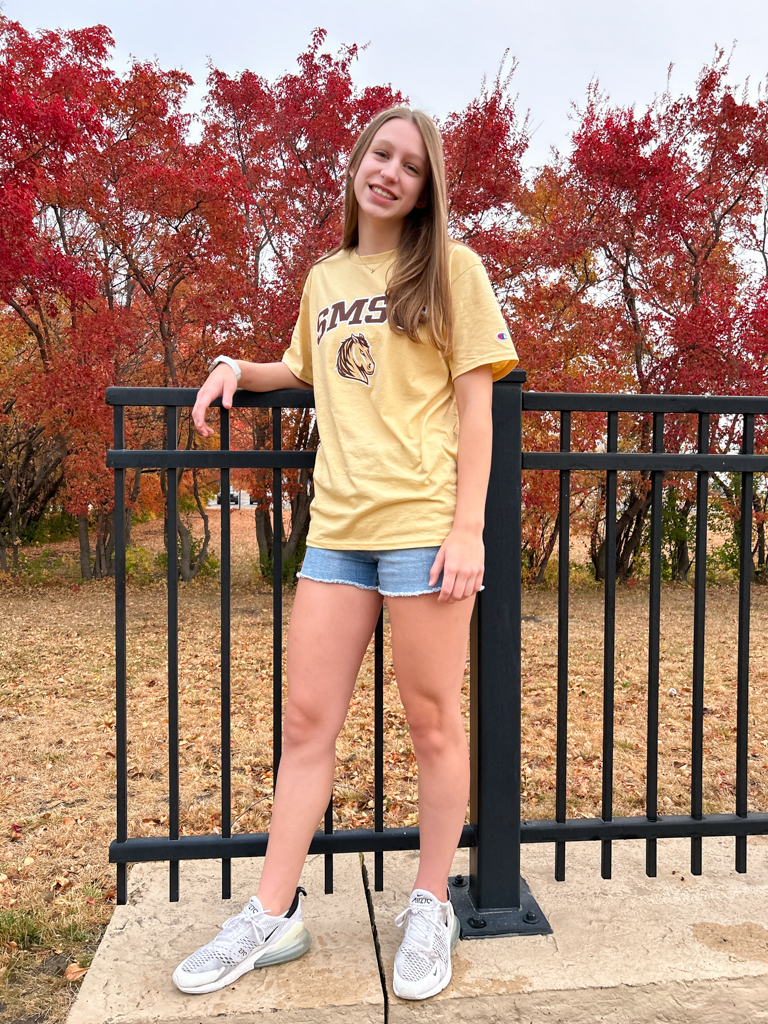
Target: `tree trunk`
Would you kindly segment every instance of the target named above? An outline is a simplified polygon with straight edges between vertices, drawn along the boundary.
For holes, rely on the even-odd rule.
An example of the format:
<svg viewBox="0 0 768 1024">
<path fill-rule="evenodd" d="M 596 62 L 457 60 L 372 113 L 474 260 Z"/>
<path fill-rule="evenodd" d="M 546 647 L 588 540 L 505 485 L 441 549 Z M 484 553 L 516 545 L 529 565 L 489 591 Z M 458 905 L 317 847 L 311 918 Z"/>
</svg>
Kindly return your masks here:
<svg viewBox="0 0 768 1024">
<path fill-rule="evenodd" d="M 645 497 L 634 491 L 630 491 L 628 506 L 616 521 L 616 562 L 615 569 L 618 580 L 624 581 L 631 575 L 635 557 L 641 541 L 645 517 L 651 502 L 650 492 Z M 598 522 L 593 527 L 590 545 L 590 552 L 597 581 L 605 579 L 606 565 L 606 543 L 605 536 L 599 541 Z"/>
<path fill-rule="evenodd" d="M 113 512 L 107 516 L 106 528 L 107 527 L 105 547 L 105 556 L 106 576 L 114 576 L 114 556 L 115 538 L 113 526 L 114 522 Z"/>
<path fill-rule="evenodd" d="M 622 532 L 621 540 L 617 545 L 617 573 L 620 580 L 624 581 L 632 576 L 635 557 L 640 545 L 648 506 L 645 504 L 638 510 L 630 529 L 631 518 L 626 524 Z"/>
<path fill-rule="evenodd" d="M 139 495 L 142 469 L 138 467 L 135 471 L 134 480 L 129 497 L 129 503 L 126 508 L 125 513 L 124 544 L 126 549 L 131 546 L 131 538 L 133 507 Z"/>
<path fill-rule="evenodd" d="M 93 572 L 94 578 L 99 579 L 106 577 L 106 559 L 105 538 L 104 515 L 103 510 L 99 510 L 97 514 L 94 563 Z"/>
<path fill-rule="evenodd" d="M 560 513 L 558 512 L 552 532 L 544 548 L 542 558 L 534 581 L 537 585 L 543 582 L 547 566 L 553 552 L 554 548 L 560 529 Z"/>
<path fill-rule="evenodd" d="M 4 398 L 0 407 L 2 418 L 0 424 L 0 532 L 5 550 L 4 565 L 8 563 L 7 548 L 11 546 L 13 570 L 18 573 L 20 535 L 38 523 L 64 481 L 62 462 L 66 453 L 66 443 L 63 436 L 48 437 L 40 424 L 29 426 L 14 410 L 15 397 Z"/>
<path fill-rule="evenodd" d="M 592 562 L 595 574 L 595 578 L 597 582 L 605 580 L 605 546 L 604 542 L 600 540 L 599 530 L 600 522 L 600 515 L 599 511 L 603 504 L 605 493 L 605 485 L 602 483 L 598 485 L 599 490 L 598 497 L 598 511 L 595 520 L 593 521 L 590 536 L 590 558 Z"/>
<path fill-rule="evenodd" d="M 313 498 L 313 478 L 310 469 L 299 470 L 297 488 L 291 500 L 290 529 L 287 538 L 282 510 L 280 518 L 283 566 L 293 566 L 295 570 L 305 547 L 309 526 L 311 502 Z M 273 518 L 264 504 L 255 509 L 254 519 L 261 575 L 270 580 L 274 554 L 274 539 Z M 316 448 L 319 442 L 317 427 L 311 414 L 304 414 L 294 441 L 295 450 L 310 450 Z M 261 423 L 254 420 L 253 426 L 254 448 L 262 448 L 266 434 Z"/>
<path fill-rule="evenodd" d="M 8 571 L 8 565 L 7 558 L 6 547 L 4 543 L 0 543 L 0 571 L 7 573 Z"/>
<path fill-rule="evenodd" d="M 691 566 L 690 554 L 686 535 L 676 539 L 674 549 L 672 564 L 672 579 L 679 582 L 687 583 Z"/>
<path fill-rule="evenodd" d="M 177 514 L 177 529 L 180 545 L 180 551 L 179 568 L 182 579 L 186 582 L 193 580 L 199 572 L 207 558 L 211 536 L 209 521 L 200 497 L 197 470 L 193 470 L 193 491 L 198 511 L 203 521 L 204 529 L 204 541 L 194 560 L 192 554 L 192 532 L 182 520 Z"/>
<path fill-rule="evenodd" d="M 179 541 L 179 573 L 184 581 L 188 582 L 193 578 L 192 574 L 191 557 L 191 531 L 183 522 L 179 516 L 177 516 L 177 530 Z"/>
<path fill-rule="evenodd" d="M 113 520 L 113 515 L 101 509 L 97 512 L 95 554 L 93 572 L 94 579 L 105 578 L 112 575 L 114 571 L 114 537 L 112 528 Z"/>
<path fill-rule="evenodd" d="M 163 506 L 163 539 L 164 547 L 167 554 L 169 551 L 169 535 L 168 512 L 167 477 L 166 472 L 161 470 L 158 475 L 161 491 L 164 499 Z"/>
<path fill-rule="evenodd" d="M 761 517 L 755 517 L 755 526 L 757 537 L 756 553 L 757 557 L 757 564 L 754 571 L 754 575 L 756 582 L 765 583 L 768 578 L 768 566 L 766 563 L 766 547 L 765 524 L 765 520 Z"/>
<path fill-rule="evenodd" d="M 195 559 L 194 563 L 191 567 L 191 578 L 194 578 L 200 570 L 207 559 L 211 535 L 209 521 L 209 517 L 205 511 L 199 492 L 199 486 L 197 470 L 193 468 L 193 492 L 199 514 L 203 522 L 204 530 L 204 538 L 203 543 Z"/>
<path fill-rule="evenodd" d="M 271 517 L 268 511 L 258 507 L 255 511 L 255 524 L 260 566 L 262 574 L 266 579 L 269 575 L 272 562 L 273 544 L 273 534 Z"/>
<path fill-rule="evenodd" d="M 85 580 L 91 580 L 92 576 L 89 535 L 88 528 L 88 517 L 84 515 L 78 516 L 79 551 L 81 578 Z"/>
<path fill-rule="evenodd" d="M 10 534 L 12 553 L 12 562 L 14 575 L 19 575 L 19 542 L 17 529 L 18 525 L 18 500 L 14 500 L 13 505 L 13 511 L 10 523 Z"/>
<path fill-rule="evenodd" d="M 679 513 L 676 510 L 675 528 L 672 552 L 671 567 L 672 579 L 677 582 L 688 583 L 690 569 L 692 564 L 688 543 L 688 519 L 694 504 L 686 498 Z"/>
<path fill-rule="evenodd" d="M 309 527 L 310 513 L 310 507 L 313 495 L 313 488 L 309 469 L 301 469 L 299 476 L 299 488 L 291 502 L 291 530 L 283 550 L 284 560 L 295 559 L 301 545 L 305 542 Z"/>
</svg>

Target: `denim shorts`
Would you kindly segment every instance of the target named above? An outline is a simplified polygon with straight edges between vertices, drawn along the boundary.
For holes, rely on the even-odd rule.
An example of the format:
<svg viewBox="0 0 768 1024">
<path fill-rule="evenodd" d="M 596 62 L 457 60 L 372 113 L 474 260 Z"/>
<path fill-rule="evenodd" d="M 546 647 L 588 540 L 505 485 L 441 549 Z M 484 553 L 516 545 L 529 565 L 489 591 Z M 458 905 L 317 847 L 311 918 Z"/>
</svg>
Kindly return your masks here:
<svg viewBox="0 0 768 1024">
<path fill-rule="evenodd" d="M 323 582 L 347 584 L 366 590 L 377 591 L 384 596 L 414 596 L 439 592 L 442 584 L 442 573 L 433 587 L 429 583 L 430 570 L 440 546 L 389 550 L 334 550 L 307 546 L 303 566 L 297 577 Z"/>
</svg>

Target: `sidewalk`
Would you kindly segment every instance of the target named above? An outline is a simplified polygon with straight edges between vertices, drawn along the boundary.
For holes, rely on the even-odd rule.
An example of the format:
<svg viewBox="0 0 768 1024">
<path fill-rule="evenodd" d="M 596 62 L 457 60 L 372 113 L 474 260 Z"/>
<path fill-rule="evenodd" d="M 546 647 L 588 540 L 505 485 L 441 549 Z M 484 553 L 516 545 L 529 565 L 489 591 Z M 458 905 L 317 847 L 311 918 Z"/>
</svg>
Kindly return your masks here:
<svg viewBox="0 0 768 1024">
<path fill-rule="evenodd" d="M 67 1024 L 222 1024 L 247 1024 L 264 1018 L 289 1024 L 310 1024 L 331 1019 L 342 1024 L 380 1024 L 384 1019 L 384 999 L 358 854 L 334 857 L 335 894 L 323 896 L 323 857 L 308 857 L 301 883 L 312 896 L 304 901 L 304 914 L 314 940 L 309 954 L 296 961 L 247 974 L 234 986 L 206 995 L 182 995 L 171 982 L 171 974 L 179 961 L 214 936 L 225 919 L 239 912 L 253 891 L 262 859 L 232 861 L 233 897 L 226 902 L 220 898 L 220 863 L 189 860 L 180 864 L 180 902 L 168 903 L 168 865 L 152 864 L 134 866 L 129 879 L 129 904 L 116 909 Z"/>
<path fill-rule="evenodd" d="M 261 861 L 233 861 L 233 900 L 220 901 L 218 863 L 188 862 L 181 865 L 181 902 L 169 904 L 166 865 L 138 865 L 130 875 L 130 905 L 117 908 L 67 1024 L 214 1024 L 246 1024 L 266 1019 L 295 1024 L 318 1022 L 482 1021 L 491 1024 L 768 1024 L 768 839 L 750 839 L 747 876 L 733 871 L 733 840 L 704 840 L 704 875 L 696 879 L 688 874 L 688 843 L 678 839 L 659 844 L 659 877 L 645 878 L 643 843 L 614 843 L 614 880 L 601 880 L 597 844 L 570 844 L 567 857 L 567 882 L 554 882 L 552 847 L 523 847 L 523 872 L 554 931 L 553 935 L 460 942 L 453 955 L 453 983 L 435 999 L 411 1004 L 395 998 L 391 989 L 392 960 L 401 934 L 393 918 L 405 906 L 416 863 L 415 853 L 385 855 L 385 893 L 370 893 L 374 930 L 366 893 L 366 877 L 357 854 L 334 857 L 336 893 L 323 896 L 323 857 L 309 858 L 301 881 L 310 894 L 303 911 L 314 940 L 311 950 L 301 960 L 245 975 L 236 985 L 207 996 L 185 996 L 175 990 L 169 976 L 182 958 L 213 935 L 225 917 L 237 912 L 253 890 Z M 453 871 L 467 873 L 467 853 L 458 852 Z"/>
</svg>

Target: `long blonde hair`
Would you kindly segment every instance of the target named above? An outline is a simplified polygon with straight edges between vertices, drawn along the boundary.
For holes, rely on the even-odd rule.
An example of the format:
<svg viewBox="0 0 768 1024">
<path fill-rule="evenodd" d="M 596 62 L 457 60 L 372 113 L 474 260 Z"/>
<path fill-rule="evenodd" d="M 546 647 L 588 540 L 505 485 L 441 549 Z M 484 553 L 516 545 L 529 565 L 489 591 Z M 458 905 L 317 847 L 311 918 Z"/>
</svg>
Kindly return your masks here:
<svg viewBox="0 0 768 1024">
<path fill-rule="evenodd" d="M 401 118 L 417 126 L 425 145 L 428 165 L 423 198 L 406 218 L 386 291 L 388 323 L 391 329 L 417 342 L 420 325 L 425 324 L 431 340 L 445 356 L 452 352 L 452 312 L 449 264 L 449 242 L 447 228 L 447 195 L 442 141 L 433 120 L 423 111 L 406 107 L 394 107 L 378 113 L 360 135 L 350 155 L 344 202 L 344 229 L 341 244 L 322 258 L 327 258 L 340 251 L 355 248 L 358 244 L 358 205 L 354 190 L 354 178 L 361 161 L 382 125 L 395 118 Z"/>
</svg>

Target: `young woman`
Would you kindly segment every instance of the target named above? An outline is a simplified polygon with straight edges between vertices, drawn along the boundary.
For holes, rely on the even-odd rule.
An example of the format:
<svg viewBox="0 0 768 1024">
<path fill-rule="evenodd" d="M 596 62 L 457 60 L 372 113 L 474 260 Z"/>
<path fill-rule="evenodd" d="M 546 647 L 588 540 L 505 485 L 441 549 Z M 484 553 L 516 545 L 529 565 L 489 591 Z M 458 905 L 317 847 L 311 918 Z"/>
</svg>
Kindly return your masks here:
<svg viewBox="0 0 768 1024">
<path fill-rule="evenodd" d="M 491 454 L 491 385 L 516 365 L 515 352 L 483 266 L 472 250 L 448 240 L 445 174 L 440 137 L 432 120 L 420 111 L 396 107 L 377 115 L 364 131 L 351 154 L 345 195 L 345 226 L 342 244 L 315 264 L 308 275 L 291 344 L 281 363 L 260 364 L 217 357 L 197 398 L 192 420 L 203 437 L 213 432 L 203 419 L 207 408 L 218 396 L 229 409 L 236 386 L 255 391 L 314 387 L 319 437 L 308 547 L 296 591 L 287 640 L 288 701 L 268 846 L 257 894 L 217 937 L 178 966 L 173 980 L 183 992 L 210 992 L 225 986 L 250 969 L 294 959 L 310 948 L 297 887 L 307 850 L 332 792 L 336 741 L 383 599 L 388 606 L 394 666 L 418 765 L 420 861 L 409 905 L 397 920 L 406 929 L 394 966 L 394 992 L 404 999 L 427 999 L 448 985 L 458 924 L 447 896 L 447 879 L 465 817 L 469 783 L 468 753 L 459 703 L 474 596 L 482 586 L 484 509 Z"/>
</svg>

